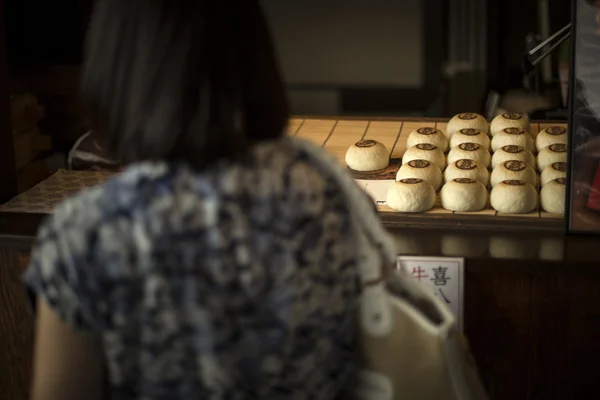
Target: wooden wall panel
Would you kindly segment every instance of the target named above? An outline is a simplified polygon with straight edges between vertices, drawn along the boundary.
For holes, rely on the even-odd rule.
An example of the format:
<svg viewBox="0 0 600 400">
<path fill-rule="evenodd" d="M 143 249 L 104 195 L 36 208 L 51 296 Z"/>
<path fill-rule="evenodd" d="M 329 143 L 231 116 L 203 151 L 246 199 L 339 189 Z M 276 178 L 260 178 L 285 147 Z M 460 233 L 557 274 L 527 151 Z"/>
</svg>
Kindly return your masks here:
<svg viewBox="0 0 600 400">
<path fill-rule="evenodd" d="M 33 346 L 34 326 L 34 319 L 29 308 L 29 301 L 21 281 L 21 276 L 26 267 L 28 260 L 28 253 L 16 248 L 0 247 L 0 382 L 0 399 L 13 400 L 27 400 L 29 396 L 30 378 Z"/>
</svg>

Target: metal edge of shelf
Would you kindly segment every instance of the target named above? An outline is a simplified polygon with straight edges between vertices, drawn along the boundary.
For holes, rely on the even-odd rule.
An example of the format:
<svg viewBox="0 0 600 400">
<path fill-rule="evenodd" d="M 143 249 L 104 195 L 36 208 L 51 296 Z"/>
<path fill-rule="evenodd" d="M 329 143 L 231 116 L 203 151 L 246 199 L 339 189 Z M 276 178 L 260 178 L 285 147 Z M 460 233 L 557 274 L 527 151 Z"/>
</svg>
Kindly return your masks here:
<svg viewBox="0 0 600 400">
<path fill-rule="evenodd" d="M 0 249 L 9 247 L 7 248 L 27 249 L 31 248 L 35 240 L 35 236 L 22 235 L 0 234 Z"/>
<path fill-rule="evenodd" d="M 452 231 L 483 231 L 506 232 L 518 232 L 541 233 L 564 234 L 564 219 L 560 218 L 532 218 L 505 217 L 491 216 L 487 217 L 463 215 L 458 216 L 456 215 L 439 217 L 431 214 L 407 214 L 384 212 L 379 213 L 381 221 L 385 228 L 392 229 L 410 228 L 413 229 L 446 229 Z"/>
</svg>

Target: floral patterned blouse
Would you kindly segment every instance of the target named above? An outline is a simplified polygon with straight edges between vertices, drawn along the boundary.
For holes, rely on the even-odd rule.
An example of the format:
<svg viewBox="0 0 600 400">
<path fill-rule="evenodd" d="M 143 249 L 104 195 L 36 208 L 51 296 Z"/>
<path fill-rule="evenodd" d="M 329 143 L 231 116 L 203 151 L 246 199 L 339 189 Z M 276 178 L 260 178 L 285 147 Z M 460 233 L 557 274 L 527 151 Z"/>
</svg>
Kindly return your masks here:
<svg viewBox="0 0 600 400">
<path fill-rule="evenodd" d="M 351 349 L 359 287 L 354 235 L 346 199 L 333 178 L 310 161 L 306 153 L 285 139 L 258 145 L 241 160 L 223 161 L 197 173 L 185 165 L 161 163 L 138 163 L 100 187 L 85 191 L 63 203 L 41 226 L 25 281 L 70 326 L 98 337 L 103 344 L 112 399 L 332 399 L 351 374 Z"/>
</svg>

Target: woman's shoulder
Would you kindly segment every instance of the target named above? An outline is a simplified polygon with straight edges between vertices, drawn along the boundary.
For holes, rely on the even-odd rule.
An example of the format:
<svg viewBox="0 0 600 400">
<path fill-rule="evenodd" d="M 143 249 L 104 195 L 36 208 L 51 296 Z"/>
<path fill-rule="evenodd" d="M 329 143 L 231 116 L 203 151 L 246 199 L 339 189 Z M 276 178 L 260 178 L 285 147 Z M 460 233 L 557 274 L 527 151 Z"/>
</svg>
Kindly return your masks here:
<svg viewBox="0 0 600 400">
<path fill-rule="evenodd" d="M 168 179 L 170 169 L 165 163 L 145 163 L 135 165 L 112 177 L 101 185 L 81 191 L 65 200 L 57 206 L 52 214 L 46 220 L 43 226 L 51 226 L 55 229 L 60 230 L 72 228 L 80 229 L 90 225 L 94 225 L 99 222 L 106 221 L 108 216 L 118 214 L 123 218 L 129 209 L 135 206 L 140 196 L 135 190 L 141 185 L 147 184 L 154 180 Z"/>
</svg>

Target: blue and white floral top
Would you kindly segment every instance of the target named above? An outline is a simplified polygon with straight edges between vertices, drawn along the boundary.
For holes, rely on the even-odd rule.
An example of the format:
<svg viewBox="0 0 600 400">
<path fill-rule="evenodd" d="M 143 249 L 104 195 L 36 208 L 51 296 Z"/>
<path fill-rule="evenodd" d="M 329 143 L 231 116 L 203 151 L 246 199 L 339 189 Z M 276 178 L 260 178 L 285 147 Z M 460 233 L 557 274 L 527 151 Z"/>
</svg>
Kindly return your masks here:
<svg viewBox="0 0 600 400">
<path fill-rule="evenodd" d="M 236 161 L 224 161 L 198 173 L 185 166 L 162 163 L 136 164 L 101 187 L 83 192 L 62 204 L 41 226 L 25 281 L 71 326 L 96 336 L 102 341 L 109 374 L 112 399 L 332 399 L 351 374 L 351 350 L 359 286 L 355 242 L 348 204 L 335 179 L 315 165 L 301 148 L 294 147 L 288 138 L 256 146 L 247 156 Z"/>
</svg>

